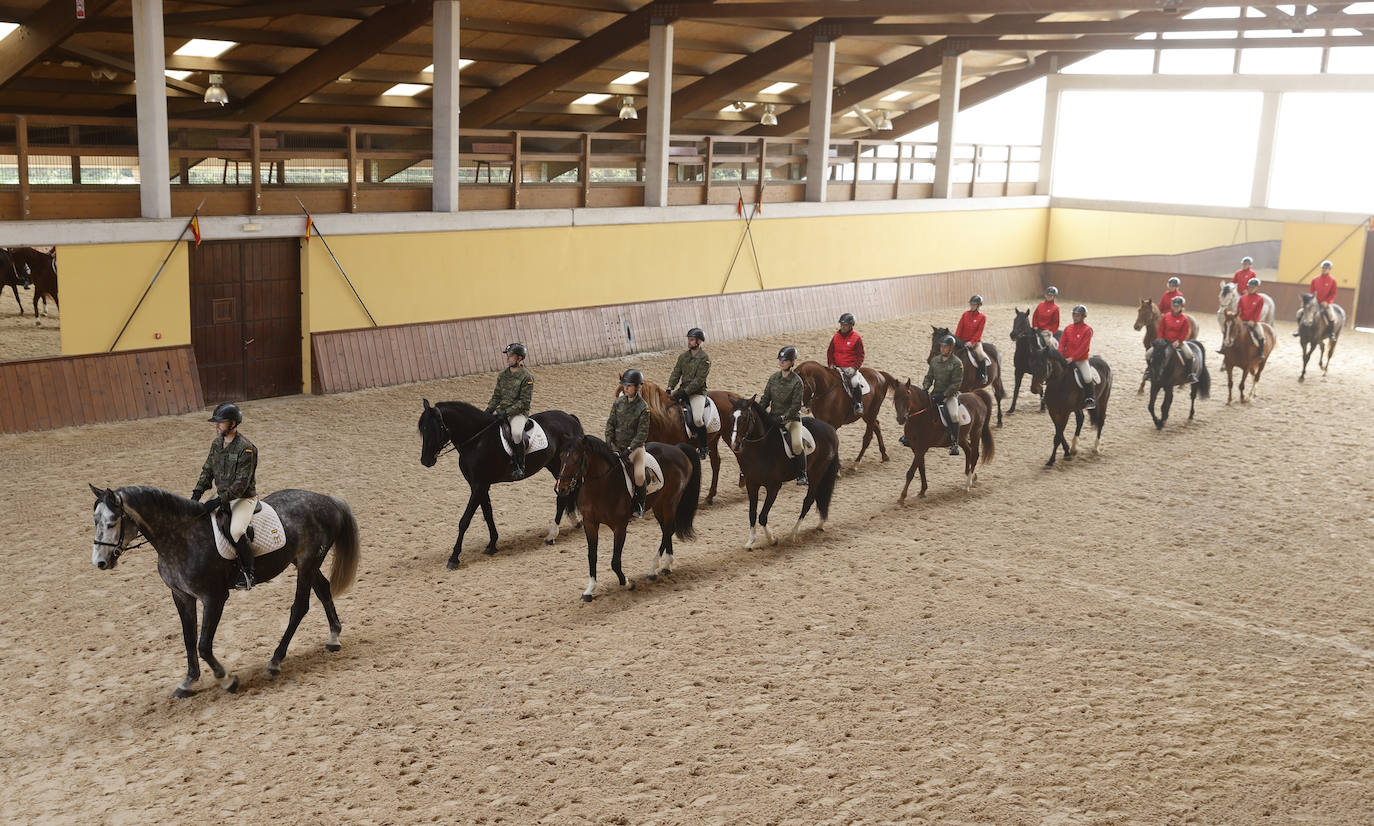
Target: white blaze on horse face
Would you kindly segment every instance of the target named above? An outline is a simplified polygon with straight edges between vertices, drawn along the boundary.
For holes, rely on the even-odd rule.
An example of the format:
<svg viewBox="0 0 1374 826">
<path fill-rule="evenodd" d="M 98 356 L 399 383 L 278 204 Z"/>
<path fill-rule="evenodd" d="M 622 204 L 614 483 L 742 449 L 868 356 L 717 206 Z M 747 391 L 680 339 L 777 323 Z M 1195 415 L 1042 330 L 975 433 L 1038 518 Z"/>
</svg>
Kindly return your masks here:
<svg viewBox="0 0 1374 826">
<path fill-rule="evenodd" d="M 741 411 L 735 410 L 732 415 L 733 419 L 731 449 L 737 452 L 739 449 L 739 441 L 741 437 L 739 424 L 741 416 Z"/>
<path fill-rule="evenodd" d="M 93 512 L 93 518 L 95 526 L 95 540 L 92 547 L 92 565 L 102 569 L 113 567 L 112 551 L 118 546 L 120 539 L 120 518 L 114 514 L 104 502 L 97 502 Z M 103 545 L 95 543 L 112 543 L 109 545 Z"/>
</svg>

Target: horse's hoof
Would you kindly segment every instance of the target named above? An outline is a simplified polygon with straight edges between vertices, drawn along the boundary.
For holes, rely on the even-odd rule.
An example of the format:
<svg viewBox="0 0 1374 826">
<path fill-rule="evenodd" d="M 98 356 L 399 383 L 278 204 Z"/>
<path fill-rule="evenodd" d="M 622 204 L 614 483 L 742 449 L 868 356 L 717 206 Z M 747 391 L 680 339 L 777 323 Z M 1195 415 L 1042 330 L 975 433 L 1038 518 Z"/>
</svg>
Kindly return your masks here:
<svg viewBox="0 0 1374 826">
<path fill-rule="evenodd" d="M 923 499 L 927 497 L 925 492 L 922 492 L 917 495 L 917 498 Z"/>
<path fill-rule="evenodd" d="M 656 582 L 658 578 L 658 574 L 646 574 L 646 580 L 650 582 Z"/>
<path fill-rule="evenodd" d="M 196 691 L 192 689 L 178 688 L 174 690 L 172 697 L 175 699 L 183 699 L 188 698 L 194 695 Z"/>
<path fill-rule="evenodd" d="M 592 594 L 582 594 L 581 597 L 582 601 L 588 603 L 592 602 L 593 598 Z"/>
<path fill-rule="evenodd" d="M 341 651 L 341 645 L 337 643 L 326 643 L 325 646 L 326 650 L 332 652 L 337 652 Z"/>
<path fill-rule="evenodd" d="M 666 577 L 672 574 L 671 569 L 665 568 L 660 571 L 660 576 Z"/>
<path fill-rule="evenodd" d="M 271 675 L 276 676 L 281 673 L 281 664 L 273 659 L 267 666 L 267 672 Z"/>
<path fill-rule="evenodd" d="M 225 686 L 225 689 L 228 693 L 237 694 L 240 686 L 238 677 L 234 676 L 228 686 Z"/>
<path fill-rule="evenodd" d="M 457 557 L 451 557 L 446 564 L 446 568 L 449 570 L 457 570 L 460 564 Z"/>
<path fill-rule="evenodd" d="M 496 547 L 494 546 L 489 546 L 483 549 L 482 554 L 489 556 L 494 555 L 497 551 Z"/>
<path fill-rule="evenodd" d="M 553 546 L 555 543 L 555 541 L 551 539 L 547 539 L 543 542 L 547 546 Z"/>
</svg>

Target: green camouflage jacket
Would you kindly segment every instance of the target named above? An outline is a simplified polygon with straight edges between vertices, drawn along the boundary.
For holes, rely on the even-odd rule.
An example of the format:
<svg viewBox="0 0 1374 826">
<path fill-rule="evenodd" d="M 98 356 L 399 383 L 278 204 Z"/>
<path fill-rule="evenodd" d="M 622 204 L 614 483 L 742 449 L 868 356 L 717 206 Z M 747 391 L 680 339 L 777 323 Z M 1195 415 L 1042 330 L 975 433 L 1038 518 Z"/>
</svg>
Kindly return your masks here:
<svg viewBox="0 0 1374 826">
<path fill-rule="evenodd" d="M 685 351 L 679 356 L 668 381 L 668 387 L 673 388 L 681 381 L 679 389 L 689 395 L 705 394 L 707 387 L 707 379 L 711 364 L 710 358 L 704 349 L 698 348 L 695 355 L 689 350 Z"/>
<path fill-rule="evenodd" d="M 795 371 L 785 377 L 781 371 L 777 371 L 769 378 L 763 395 L 758 403 L 784 423 L 800 420 L 800 412 L 803 396 L 803 383 L 801 378 Z"/>
<path fill-rule="evenodd" d="M 646 444 L 649 429 L 650 417 L 647 404 L 639 394 L 632 398 L 626 395 L 619 395 L 615 401 L 605 429 L 605 439 L 614 449 L 631 451 Z"/>
<path fill-rule="evenodd" d="M 255 446 L 241 434 L 236 434 L 234 439 L 226 446 L 218 435 L 212 442 L 209 453 L 195 487 L 196 491 L 206 491 L 214 483 L 221 506 L 227 507 L 232 500 L 256 497 L 255 474 L 258 458 Z"/>
<path fill-rule="evenodd" d="M 502 370 L 498 377 L 495 389 L 487 407 L 487 411 L 507 418 L 516 414 L 529 415 L 531 410 L 533 375 L 521 365 L 514 373 L 508 369 Z"/>
</svg>

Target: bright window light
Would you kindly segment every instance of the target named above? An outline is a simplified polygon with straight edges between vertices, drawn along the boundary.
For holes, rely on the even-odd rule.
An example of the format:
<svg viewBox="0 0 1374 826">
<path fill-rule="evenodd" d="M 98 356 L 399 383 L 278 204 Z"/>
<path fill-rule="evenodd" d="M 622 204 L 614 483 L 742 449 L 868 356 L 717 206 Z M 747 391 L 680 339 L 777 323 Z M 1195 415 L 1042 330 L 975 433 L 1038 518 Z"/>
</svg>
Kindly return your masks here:
<svg viewBox="0 0 1374 826">
<path fill-rule="evenodd" d="M 778 94 L 796 87 L 797 83 L 787 82 L 776 82 L 761 90 L 760 94 L 773 95 Z"/>
<path fill-rule="evenodd" d="M 1039 144 L 1041 140 L 1047 81 L 1042 79 L 1027 84 L 973 106 L 961 112 L 956 122 L 954 139 L 957 144 L 981 143 L 986 144 Z M 938 124 L 932 123 L 916 131 L 899 137 L 898 140 L 934 142 L 938 134 Z"/>
<path fill-rule="evenodd" d="M 738 107 L 733 103 L 724 107 L 719 111 L 724 112 L 738 112 L 756 105 L 754 102 L 743 102 L 743 107 Z"/>
<path fill-rule="evenodd" d="M 610 81 L 614 84 L 634 85 L 639 83 L 649 77 L 649 73 L 640 71 L 629 71 Z"/>
<path fill-rule="evenodd" d="M 1217 30 L 1213 31 L 1187 31 L 1163 32 L 1163 38 L 1168 40 L 1234 38 L 1238 35 L 1236 30 Z"/>
<path fill-rule="evenodd" d="M 404 83 L 398 83 L 382 93 L 385 96 L 414 96 L 431 88 L 429 85 Z"/>
<path fill-rule="evenodd" d="M 898 91 L 884 96 L 880 99 L 883 102 L 890 102 L 900 100 L 910 95 L 910 92 Z"/>
<path fill-rule="evenodd" d="M 1210 7 L 1198 9 L 1182 16 L 1183 19 L 1216 19 L 1235 18 L 1239 17 L 1239 6 L 1232 7 Z"/>
<path fill-rule="evenodd" d="M 1244 74 L 1261 74 L 1282 75 L 1315 74 L 1320 72 L 1322 48 L 1318 47 L 1305 48 L 1270 49 L 1258 48 L 1246 48 L 1241 52 L 1240 72 Z"/>
<path fill-rule="evenodd" d="M 1328 66 L 1328 73 L 1347 74 L 1374 74 L 1374 47 L 1337 47 L 1330 50 Z"/>
<path fill-rule="evenodd" d="M 1160 67 L 1160 74 L 1229 74 L 1233 73 L 1235 54 L 1234 49 L 1166 49 L 1161 52 Z"/>
<path fill-rule="evenodd" d="M 206 57 L 211 58 L 218 57 L 238 44 L 232 41 L 201 39 L 197 38 L 189 41 L 172 53 L 183 56 Z"/>
<path fill-rule="evenodd" d="M 1087 74 L 1134 75 L 1151 74 L 1153 70 L 1153 51 L 1140 49 L 1102 51 L 1076 62 L 1061 71 L 1065 74 Z"/>
<path fill-rule="evenodd" d="M 609 94 L 591 93 L 587 93 L 572 101 L 572 105 L 592 105 L 601 103 L 613 96 Z"/>
<path fill-rule="evenodd" d="M 5 38 L 20 26 L 16 23 L 0 22 L 0 40 Z"/>
<path fill-rule="evenodd" d="M 475 61 L 468 59 L 461 59 L 458 61 L 459 71 Z M 435 65 L 431 64 L 421 71 L 424 72 L 432 73 Z"/>
<path fill-rule="evenodd" d="M 1343 12 L 1352 14 L 1363 13 L 1374 13 L 1374 2 L 1357 2 L 1344 7 Z"/>
<path fill-rule="evenodd" d="M 1374 166 L 1366 163 L 1368 136 L 1374 127 L 1374 93 L 1290 93 L 1283 94 L 1275 138 L 1275 155 L 1269 205 L 1276 208 L 1358 212 L 1364 215 L 1374 211 Z"/>
<path fill-rule="evenodd" d="M 192 71 L 176 70 L 165 70 L 165 75 L 170 78 L 177 80 L 184 80 L 192 74 Z"/>
</svg>

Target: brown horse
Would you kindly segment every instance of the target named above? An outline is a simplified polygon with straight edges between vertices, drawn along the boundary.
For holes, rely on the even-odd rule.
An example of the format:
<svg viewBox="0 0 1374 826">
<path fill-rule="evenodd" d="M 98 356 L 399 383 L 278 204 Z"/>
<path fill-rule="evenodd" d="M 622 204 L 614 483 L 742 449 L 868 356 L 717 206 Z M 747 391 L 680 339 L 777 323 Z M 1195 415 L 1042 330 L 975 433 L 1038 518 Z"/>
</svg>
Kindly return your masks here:
<svg viewBox="0 0 1374 826">
<path fill-rule="evenodd" d="M 1320 348 L 1317 364 L 1325 377 L 1338 339 L 1347 319 L 1344 309 L 1336 304 L 1332 304 L 1332 312 L 1336 319 L 1334 335 L 1331 331 L 1331 323 L 1318 308 L 1318 303 L 1312 293 L 1302 295 L 1303 304 L 1299 313 L 1299 334 L 1303 360 L 1303 367 L 1298 381 L 1304 381 L 1306 368 L 1312 353 Z"/>
<path fill-rule="evenodd" d="M 898 426 L 904 426 L 904 441 L 915 455 L 898 503 L 904 503 L 914 476 L 919 469 L 921 483 L 918 498 L 924 498 L 928 488 L 924 458 L 929 447 L 949 446 L 949 435 L 926 391 L 913 386 L 909 380 L 894 387 L 894 404 Z M 974 391 L 960 393 L 960 403 L 969 411 L 971 422 L 959 429 L 959 443 L 963 450 L 965 459 L 966 493 L 978 478 L 975 469 L 980 460 L 985 464 L 994 458 L 995 448 L 991 428 L 992 397 L 986 387 Z"/>
<path fill-rule="evenodd" d="M 1058 350 L 1043 346 L 1032 354 L 1032 370 L 1042 378 L 1045 404 L 1056 429 L 1051 454 L 1046 466 L 1051 468 L 1055 462 L 1057 449 L 1062 445 L 1065 461 L 1070 460 L 1077 452 L 1077 444 L 1084 422 L 1084 403 L 1086 395 L 1075 377 L 1076 368 Z M 1097 453 L 1111 390 L 1113 373 L 1107 362 L 1099 356 L 1092 356 L 1088 361 L 1097 371 L 1101 380 L 1096 386 L 1095 409 L 1088 411 L 1097 433 L 1093 448 Z M 1072 445 L 1065 438 L 1064 433 L 1070 413 L 1076 416 L 1076 427 Z"/>
<path fill-rule="evenodd" d="M 641 388 L 640 393 L 648 405 L 650 416 L 650 426 L 648 440 L 674 444 L 685 440 L 694 444 L 696 438 L 685 427 L 682 409 L 665 390 L 655 383 L 646 380 Z M 733 419 L 730 414 L 734 400 L 740 398 L 737 394 L 721 391 L 707 391 L 708 395 L 717 408 L 721 423 L 720 431 L 708 434 L 708 446 L 712 478 L 704 504 L 712 504 L 717 491 L 718 474 L 721 462 L 719 446 L 722 439 L 729 445 Z M 616 395 L 621 393 L 617 384 Z"/>
<path fill-rule="evenodd" d="M 18 292 L 21 285 L 26 291 L 32 287 L 27 275 L 27 271 L 15 265 L 13 255 L 7 250 L 0 247 L 0 294 L 6 286 L 11 288 L 21 315 L 25 315 L 23 305 Z"/>
<path fill-rule="evenodd" d="M 783 439 L 787 438 L 778 421 L 759 405 L 756 397 L 737 399 L 731 414 L 735 421 L 731 446 L 740 464 L 743 483 L 749 497 L 750 537 L 744 547 L 751 551 L 756 545 L 756 524 L 762 526 L 766 541 L 771 545 L 776 542 L 768 527 L 768 516 L 781 487 L 794 479 L 791 461 L 784 452 Z M 813 502 L 820 516 L 820 531 L 829 515 L 829 508 L 840 466 L 837 430 L 825 422 L 811 417 L 803 417 L 802 422 L 812 435 L 816 449 L 805 459 L 810 482 L 803 500 L 801 512 L 791 532 L 791 539 L 795 537 Z M 762 510 L 758 508 L 759 488 L 764 488 L 766 495 Z"/>
<path fill-rule="evenodd" d="M 1137 317 L 1133 325 L 1133 330 L 1139 331 L 1143 329 L 1143 345 L 1147 353 L 1147 363 L 1149 358 L 1149 354 L 1158 335 L 1159 325 L 1162 317 L 1160 311 L 1151 299 L 1143 298 L 1138 309 Z M 1195 341 L 1198 337 L 1199 328 L 1196 319 L 1185 314 L 1189 321 L 1190 327 L 1189 339 Z M 1145 385 L 1149 377 L 1149 370 L 1148 365 L 1142 376 L 1140 384 L 1137 395 L 1143 394 Z"/>
<path fill-rule="evenodd" d="M 1221 351 L 1224 357 L 1223 368 L 1226 372 L 1228 383 L 1228 406 L 1233 401 L 1233 369 L 1239 367 L 1242 372 L 1240 383 L 1240 403 L 1247 403 L 1253 399 L 1260 376 L 1277 342 L 1276 334 L 1270 325 L 1262 322 L 1258 324 L 1264 343 L 1264 353 L 1261 353 L 1245 324 L 1239 320 L 1234 312 L 1226 311 L 1224 318 L 1224 344 Z M 1253 376 L 1249 398 L 1245 392 L 1246 376 Z"/>
<path fill-rule="evenodd" d="M 593 436 L 585 435 L 574 438 L 563 450 L 555 490 L 560 498 L 575 494 L 587 541 L 589 581 L 581 599 L 590 603 L 596 584 L 598 536 L 601 523 L 610 526 L 614 532 L 611 567 L 623 587 L 632 590 L 636 584 L 624 576 L 621 567 L 622 552 L 633 507 L 633 499 L 625 480 L 630 466 L 603 441 Z M 663 477 L 663 486 L 646 497 L 646 510 L 654 513 L 661 529 L 661 542 L 647 576 L 648 581 L 655 581 L 659 573 L 670 574 L 673 557 L 673 537 L 686 540 L 694 537 L 693 521 L 698 505 L 702 469 L 694 446 L 684 443 L 675 445 L 649 441 L 644 449 L 658 461 Z"/>
<path fill-rule="evenodd" d="M 889 461 L 881 431 L 878 415 L 889 388 L 895 383 L 894 377 L 887 373 L 869 368 L 859 368 L 870 389 L 863 397 L 863 415 L 853 413 L 852 398 L 843 386 L 840 372 L 814 361 L 804 361 L 795 369 L 803 381 L 803 404 L 809 408 L 813 416 L 837 429 L 842 426 L 862 419 L 866 426 L 860 450 L 854 461 L 860 461 L 876 434 L 882 462 Z"/>
<path fill-rule="evenodd" d="M 963 376 L 960 391 L 964 393 L 984 387 L 990 388 L 997 407 L 997 426 L 1001 428 L 1003 415 L 1001 404 L 1006 395 L 1001 378 L 1001 366 L 1000 355 L 996 347 L 991 342 L 983 341 L 982 346 L 990 361 L 987 372 L 988 380 L 985 384 L 978 381 L 977 370 L 968 348 L 962 346 L 962 342 L 954 349 L 963 366 Z M 932 327 L 931 346 L 927 357 L 927 361 L 939 353 L 939 343 L 946 335 L 952 335 L 948 328 Z"/>
<path fill-rule="evenodd" d="M 58 301 L 58 288 L 55 261 L 55 248 L 52 254 L 26 247 L 9 248 L 8 252 L 15 270 L 26 269 L 33 286 L 33 294 L 32 299 L 35 318 L 38 319 L 38 303 L 40 298 L 44 299 L 44 315 L 46 315 L 46 299 L 50 297 L 55 306 L 61 307 Z"/>
</svg>

